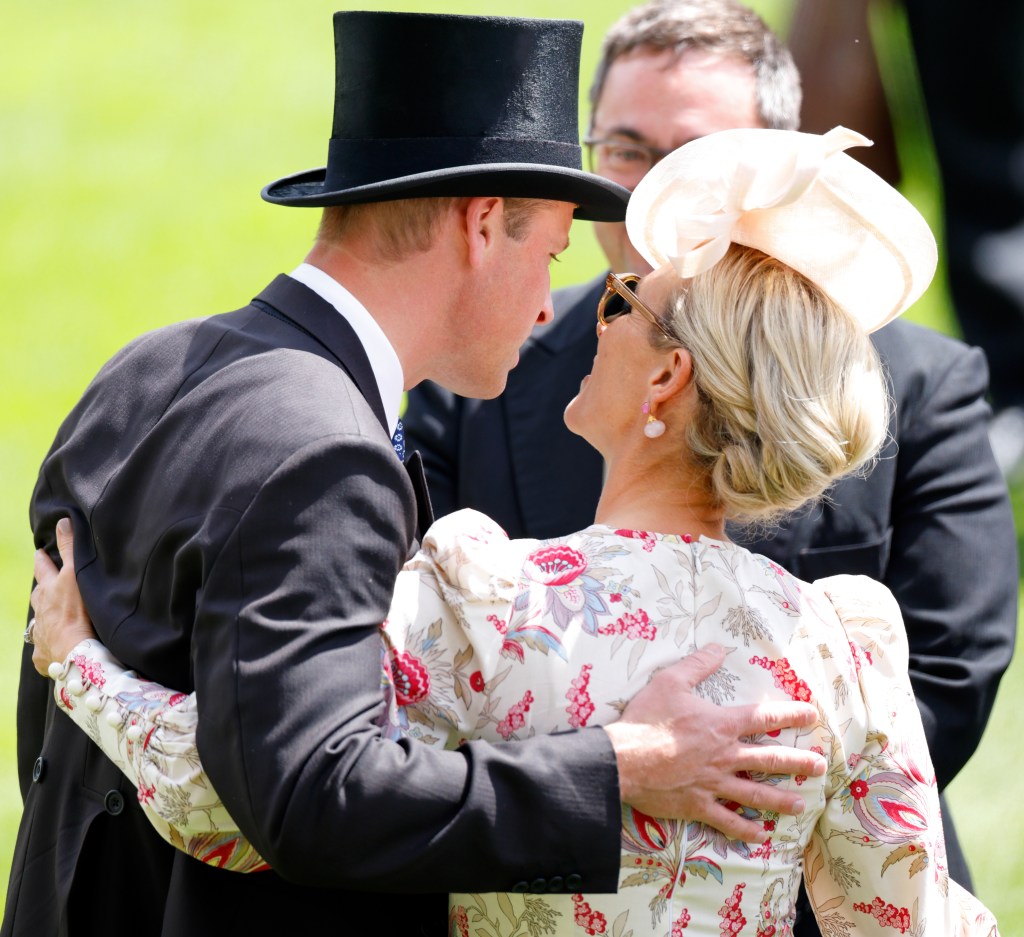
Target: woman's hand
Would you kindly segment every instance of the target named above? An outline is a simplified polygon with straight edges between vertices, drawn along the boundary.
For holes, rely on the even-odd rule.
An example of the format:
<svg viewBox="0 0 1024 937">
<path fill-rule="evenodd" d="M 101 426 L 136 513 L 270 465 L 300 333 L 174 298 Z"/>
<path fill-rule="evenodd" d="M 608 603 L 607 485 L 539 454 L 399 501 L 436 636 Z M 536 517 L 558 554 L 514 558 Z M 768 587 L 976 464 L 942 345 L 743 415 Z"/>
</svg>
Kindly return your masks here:
<svg viewBox="0 0 1024 937">
<path fill-rule="evenodd" d="M 37 671 L 46 677 L 51 663 L 62 663 L 70 651 L 80 642 L 96 636 L 77 585 L 74 562 L 72 524 L 68 518 L 59 520 L 56 529 L 56 542 L 63 565 L 59 571 L 44 550 L 37 550 L 34 562 L 34 573 L 37 584 L 31 594 L 31 603 L 35 618 L 35 624 L 31 631 L 33 650 L 32 661 Z"/>
</svg>

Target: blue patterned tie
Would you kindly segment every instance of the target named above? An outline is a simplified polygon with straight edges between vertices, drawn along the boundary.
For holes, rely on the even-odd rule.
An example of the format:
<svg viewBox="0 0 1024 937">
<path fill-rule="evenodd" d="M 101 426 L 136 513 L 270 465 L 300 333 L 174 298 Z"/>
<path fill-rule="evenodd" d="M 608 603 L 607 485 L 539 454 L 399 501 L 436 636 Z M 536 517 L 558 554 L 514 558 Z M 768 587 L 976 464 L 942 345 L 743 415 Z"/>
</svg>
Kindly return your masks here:
<svg viewBox="0 0 1024 937">
<path fill-rule="evenodd" d="M 405 457 L 405 449 L 404 428 L 401 419 L 399 419 L 391 441 L 395 451 L 400 461 L 404 463 Z"/>
</svg>

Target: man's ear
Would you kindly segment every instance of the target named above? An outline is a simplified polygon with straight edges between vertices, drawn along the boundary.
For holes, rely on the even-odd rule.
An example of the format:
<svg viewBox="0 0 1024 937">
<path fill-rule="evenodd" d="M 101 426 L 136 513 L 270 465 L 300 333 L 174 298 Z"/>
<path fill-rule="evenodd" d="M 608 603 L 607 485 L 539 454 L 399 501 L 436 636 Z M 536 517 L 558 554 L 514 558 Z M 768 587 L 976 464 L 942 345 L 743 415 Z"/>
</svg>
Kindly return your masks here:
<svg viewBox="0 0 1024 937">
<path fill-rule="evenodd" d="M 476 269 L 482 267 L 488 259 L 489 251 L 496 243 L 497 236 L 503 225 L 503 199 L 496 197 L 472 197 L 465 200 L 461 212 L 461 220 L 466 240 L 469 264 Z"/>
<path fill-rule="evenodd" d="M 692 386 L 693 367 L 692 358 L 687 348 L 675 347 L 670 350 L 657 369 L 652 372 L 650 379 L 650 399 L 653 404 L 663 404 L 684 393 Z"/>
</svg>

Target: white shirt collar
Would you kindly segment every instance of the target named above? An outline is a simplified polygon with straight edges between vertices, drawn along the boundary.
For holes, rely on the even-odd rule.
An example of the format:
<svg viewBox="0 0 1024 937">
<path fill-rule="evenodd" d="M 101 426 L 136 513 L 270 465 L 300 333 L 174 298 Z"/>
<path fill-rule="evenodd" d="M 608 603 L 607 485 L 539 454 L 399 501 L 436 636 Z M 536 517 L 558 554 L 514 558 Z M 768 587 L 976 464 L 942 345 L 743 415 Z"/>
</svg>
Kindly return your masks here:
<svg viewBox="0 0 1024 937">
<path fill-rule="evenodd" d="M 343 316 L 355 332 L 366 353 L 374 374 L 391 435 L 395 432 L 400 413 L 404 383 L 404 375 L 400 360 L 385 334 L 368 310 L 346 289 L 328 274 L 318 268 L 303 262 L 289 275 L 305 285 L 330 304 Z"/>
</svg>

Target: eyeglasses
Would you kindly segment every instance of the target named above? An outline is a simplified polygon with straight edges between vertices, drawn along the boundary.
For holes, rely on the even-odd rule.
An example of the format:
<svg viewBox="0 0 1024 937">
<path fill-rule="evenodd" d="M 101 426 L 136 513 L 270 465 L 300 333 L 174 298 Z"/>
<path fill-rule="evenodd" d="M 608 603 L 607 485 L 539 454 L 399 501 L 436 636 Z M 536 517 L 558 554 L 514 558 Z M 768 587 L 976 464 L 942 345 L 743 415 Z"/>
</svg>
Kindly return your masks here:
<svg viewBox="0 0 1024 937">
<path fill-rule="evenodd" d="M 588 155 L 588 166 L 591 172 L 602 172 L 623 178 L 640 179 L 658 162 L 673 151 L 650 146 L 636 142 L 617 139 L 599 139 L 587 136 L 584 141 Z"/>
<path fill-rule="evenodd" d="M 642 278 L 635 274 L 625 273 L 620 276 L 609 272 L 606 282 L 606 288 L 597 308 L 597 333 L 599 337 L 612 320 L 630 312 L 635 309 L 673 343 L 678 344 L 678 340 L 668 329 L 654 312 L 637 298 L 635 288 Z"/>
</svg>

